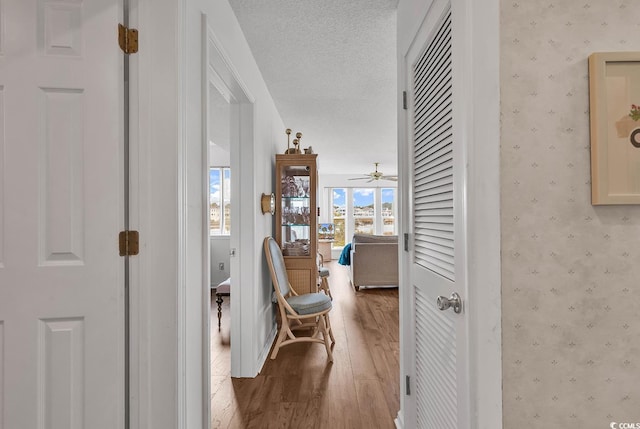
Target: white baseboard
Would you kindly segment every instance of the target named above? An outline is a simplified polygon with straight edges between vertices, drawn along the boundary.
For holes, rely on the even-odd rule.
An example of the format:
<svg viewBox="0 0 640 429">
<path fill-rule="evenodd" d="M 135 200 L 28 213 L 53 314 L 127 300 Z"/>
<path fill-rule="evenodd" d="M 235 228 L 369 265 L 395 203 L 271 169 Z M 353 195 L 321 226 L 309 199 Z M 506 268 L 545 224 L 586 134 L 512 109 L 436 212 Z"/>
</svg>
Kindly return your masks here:
<svg viewBox="0 0 640 429">
<path fill-rule="evenodd" d="M 394 420 L 395 425 L 397 429 L 403 429 L 404 427 L 403 421 L 403 417 L 400 410 L 397 415 L 397 416 Z"/>
<path fill-rule="evenodd" d="M 276 338 L 277 330 L 277 324 L 274 317 L 274 321 L 271 332 L 269 334 L 261 352 L 258 358 L 256 369 L 256 374 L 259 374 L 265 363 L 270 351 L 273 344 Z"/>
</svg>

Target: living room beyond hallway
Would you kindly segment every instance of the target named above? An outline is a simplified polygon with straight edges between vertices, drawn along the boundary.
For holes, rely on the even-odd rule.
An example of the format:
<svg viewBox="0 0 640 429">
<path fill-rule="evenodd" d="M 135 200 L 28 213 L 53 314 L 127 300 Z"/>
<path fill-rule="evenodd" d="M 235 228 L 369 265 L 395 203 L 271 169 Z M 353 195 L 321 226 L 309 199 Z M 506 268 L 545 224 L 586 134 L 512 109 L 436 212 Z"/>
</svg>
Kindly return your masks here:
<svg viewBox="0 0 640 429">
<path fill-rule="evenodd" d="M 330 318 L 336 342 L 333 348 L 334 363 L 328 361 L 325 348 L 318 344 L 303 343 L 290 345 L 282 349 L 275 360 L 268 359 L 259 375 L 254 378 L 231 379 L 230 374 L 230 328 L 229 299 L 225 299 L 222 308 L 221 330 L 217 330 L 217 306 L 213 292 L 211 302 L 211 349 L 212 399 L 211 404 L 212 428 L 231 428 L 235 429 L 276 427 L 283 428 L 395 428 L 393 421 L 399 409 L 399 371 L 398 288 L 362 288 L 357 292 L 350 286 L 348 268 L 332 261 L 324 264 L 331 272 L 329 280 L 333 301 Z"/>
</svg>

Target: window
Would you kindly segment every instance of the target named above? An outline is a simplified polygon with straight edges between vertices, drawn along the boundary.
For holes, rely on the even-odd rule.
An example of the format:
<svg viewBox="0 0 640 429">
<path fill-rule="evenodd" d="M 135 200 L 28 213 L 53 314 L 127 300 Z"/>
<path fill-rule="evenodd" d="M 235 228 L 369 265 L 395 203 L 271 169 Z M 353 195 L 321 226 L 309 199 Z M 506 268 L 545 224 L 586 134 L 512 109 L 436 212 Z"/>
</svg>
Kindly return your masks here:
<svg viewBox="0 0 640 429">
<path fill-rule="evenodd" d="M 395 220 L 395 200 L 396 188 L 382 188 L 381 193 L 382 209 L 381 207 L 382 225 L 382 235 L 396 235 Z"/>
<path fill-rule="evenodd" d="M 210 235 L 229 235 L 231 226 L 230 217 L 230 211 L 231 207 L 230 200 L 230 168 L 226 167 L 211 167 L 209 174 L 210 205 L 209 209 L 210 219 Z"/>
<path fill-rule="evenodd" d="M 341 248 L 350 241 L 354 233 L 384 235 L 397 235 L 396 213 L 397 209 L 396 198 L 397 188 L 331 188 L 331 203 L 332 209 L 330 221 L 335 224 L 335 239 L 332 248 Z"/>
<path fill-rule="evenodd" d="M 353 215 L 355 224 L 354 233 L 363 234 L 375 234 L 375 208 L 374 197 L 375 188 L 367 188 L 363 189 L 353 189 Z"/>
<path fill-rule="evenodd" d="M 346 213 L 346 189 L 340 188 L 334 188 L 332 191 L 332 203 L 331 205 L 333 209 L 332 214 L 333 216 L 332 221 L 334 224 L 334 238 L 333 247 L 343 247 L 345 244 L 345 237 L 346 227 L 345 223 Z"/>
</svg>

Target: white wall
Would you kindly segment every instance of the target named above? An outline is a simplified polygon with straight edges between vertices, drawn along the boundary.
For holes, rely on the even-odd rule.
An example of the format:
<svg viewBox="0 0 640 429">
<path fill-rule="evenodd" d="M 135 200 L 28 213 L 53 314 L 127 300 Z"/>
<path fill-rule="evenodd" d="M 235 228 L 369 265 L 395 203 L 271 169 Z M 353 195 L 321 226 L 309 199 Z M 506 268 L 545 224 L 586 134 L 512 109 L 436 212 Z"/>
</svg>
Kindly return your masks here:
<svg viewBox="0 0 640 429">
<path fill-rule="evenodd" d="M 227 236 L 212 236 L 210 239 L 210 286 L 215 287 L 221 282 L 230 277 L 230 238 Z M 224 264 L 224 268 L 220 270 L 219 265 L 220 263 Z"/>
<path fill-rule="evenodd" d="M 140 230 L 140 255 L 131 259 L 131 414 L 132 427 L 147 428 L 185 428 L 179 421 L 183 406 L 177 402 L 179 386 L 179 327 L 178 292 L 179 277 L 178 251 L 179 229 L 178 202 L 178 144 L 181 140 L 180 130 L 178 70 L 180 52 L 176 30 L 181 17 L 180 2 L 176 0 L 131 0 L 131 25 L 137 28 L 145 28 L 139 35 L 141 49 L 138 54 L 130 56 L 131 64 L 131 228 Z"/>
<path fill-rule="evenodd" d="M 253 103 L 242 106 L 242 115 L 253 117 L 253 129 L 230 130 L 243 135 L 243 147 L 237 148 L 242 168 L 232 172 L 242 192 L 234 197 L 234 207 L 238 212 L 241 224 L 231 226 L 240 237 L 238 252 L 235 263 L 242 259 L 241 284 L 232 285 L 234 296 L 231 300 L 233 317 L 241 317 L 242 345 L 239 355 L 233 356 L 232 376 L 255 377 L 270 345 L 270 336 L 276 326 L 271 299 L 271 285 L 262 249 L 262 238 L 272 234 L 271 217 L 262 215 L 259 208 L 260 193 L 272 191 L 274 143 L 280 139 L 284 126 L 272 100 L 230 6 L 226 0 L 186 0 L 184 29 L 184 72 L 183 81 L 185 97 L 184 155 L 186 159 L 182 186 L 186 193 L 186 243 L 187 253 L 183 259 L 186 264 L 186 341 L 187 365 L 183 368 L 187 372 L 186 399 L 186 419 L 196 425 L 201 415 L 207 415 L 208 398 L 203 398 L 202 383 L 208 383 L 208 376 L 202 371 L 208 363 L 198 362 L 198 357 L 205 356 L 201 346 L 208 333 L 202 331 L 205 321 L 203 317 L 203 239 L 207 233 L 203 229 L 202 217 L 205 212 L 203 197 L 204 172 L 202 107 L 204 102 L 202 56 L 203 51 L 202 14 L 206 15 L 211 30 L 239 87 Z M 238 338 L 239 333 L 231 332 Z"/>
<path fill-rule="evenodd" d="M 223 167 L 230 166 L 230 155 L 229 150 L 221 147 L 216 144 L 210 142 L 209 149 L 209 165 L 212 167 Z"/>
</svg>

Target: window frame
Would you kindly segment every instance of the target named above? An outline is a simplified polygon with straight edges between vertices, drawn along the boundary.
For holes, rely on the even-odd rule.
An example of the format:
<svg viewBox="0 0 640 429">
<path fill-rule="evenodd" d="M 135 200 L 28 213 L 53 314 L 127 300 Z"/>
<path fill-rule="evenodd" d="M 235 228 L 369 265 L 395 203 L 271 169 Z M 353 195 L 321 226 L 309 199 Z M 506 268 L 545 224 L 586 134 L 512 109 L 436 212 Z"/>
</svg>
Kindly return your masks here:
<svg viewBox="0 0 640 429">
<path fill-rule="evenodd" d="M 209 211 L 209 237 L 229 237 L 231 233 L 230 229 L 232 225 L 229 225 L 228 231 L 224 231 L 227 229 L 227 216 L 230 222 L 230 212 L 228 217 L 225 212 L 226 208 L 225 202 L 229 204 L 229 212 L 231 209 L 231 170 L 230 166 L 210 166 L 209 169 L 208 181 L 209 189 L 208 199 Z M 213 229 L 211 226 L 211 206 L 212 202 L 211 197 L 211 174 L 212 170 L 218 170 L 220 175 L 219 194 L 220 192 L 220 223 L 219 228 Z M 229 180 L 229 185 L 224 183 Z M 214 233 L 214 231 L 219 231 L 218 233 Z M 228 173 L 228 177 L 226 177 L 226 173 Z"/>
<path fill-rule="evenodd" d="M 370 219 L 372 223 L 371 227 L 372 231 L 371 235 L 375 235 L 378 231 L 378 215 L 379 204 L 377 204 L 378 196 L 377 188 L 371 187 L 352 187 L 351 190 L 350 200 L 352 201 L 353 211 L 352 215 L 350 217 L 353 223 L 352 236 L 356 231 L 356 221 L 359 219 Z M 372 213 L 363 214 L 362 210 L 358 214 L 355 203 L 356 194 L 360 193 L 362 198 L 366 195 L 363 191 L 373 191 L 371 192 L 367 192 L 367 201 L 370 194 L 371 198 L 371 204 L 374 208 Z M 358 233 L 365 234 L 363 231 Z M 361 206 L 356 206 L 361 209 Z"/>
<path fill-rule="evenodd" d="M 392 235 L 398 235 L 398 219 L 397 215 L 398 205 L 398 188 L 391 186 L 377 187 L 355 186 L 333 186 L 327 188 L 329 191 L 329 222 L 335 224 L 334 209 L 334 190 L 343 190 L 345 194 L 345 212 L 344 216 L 345 222 L 345 244 L 349 242 L 355 231 L 355 224 L 354 191 L 364 189 L 372 189 L 374 192 L 374 212 L 373 217 L 374 221 L 373 230 L 373 234 L 380 235 L 384 235 L 384 219 L 389 217 L 393 218 L 393 231 Z M 382 215 L 383 207 L 383 199 L 382 192 L 389 190 L 393 190 L 392 207 L 392 215 L 386 217 Z M 340 249 L 341 245 L 331 245 L 335 249 Z"/>
<path fill-rule="evenodd" d="M 348 192 L 347 188 L 343 187 L 331 187 L 329 196 L 330 216 L 330 223 L 334 224 L 335 231 L 337 231 L 337 225 L 340 224 L 334 220 L 338 219 L 342 220 L 344 233 L 344 244 L 340 244 L 338 239 L 331 243 L 332 248 L 340 248 L 344 246 L 347 242 L 348 222 Z M 334 200 L 334 190 L 339 190 L 344 192 L 344 206 L 345 210 L 342 216 L 337 218 L 335 217 Z"/>
</svg>

